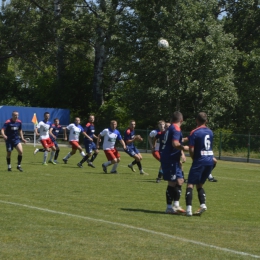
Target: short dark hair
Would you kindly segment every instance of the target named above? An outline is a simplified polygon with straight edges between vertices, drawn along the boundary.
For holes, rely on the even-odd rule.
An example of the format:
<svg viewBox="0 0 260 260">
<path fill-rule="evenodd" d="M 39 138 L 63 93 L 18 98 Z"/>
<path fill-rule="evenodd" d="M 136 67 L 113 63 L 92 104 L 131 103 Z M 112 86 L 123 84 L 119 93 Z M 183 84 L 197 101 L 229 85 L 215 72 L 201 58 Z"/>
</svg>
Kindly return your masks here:
<svg viewBox="0 0 260 260">
<path fill-rule="evenodd" d="M 199 122 L 204 124 L 205 123 L 207 122 L 207 114 L 204 112 L 200 112 L 197 116 L 197 118 L 196 118 Z"/>
<path fill-rule="evenodd" d="M 45 112 L 44 115 L 45 116 L 47 114 L 51 114 L 49 112 Z"/>
<path fill-rule="evenodd" d="M 183 120 L 183 116 L 181 112 L 177 111 L 175 111 L 172 116 L 172 123 L 177 123 Z"/>
</svg>

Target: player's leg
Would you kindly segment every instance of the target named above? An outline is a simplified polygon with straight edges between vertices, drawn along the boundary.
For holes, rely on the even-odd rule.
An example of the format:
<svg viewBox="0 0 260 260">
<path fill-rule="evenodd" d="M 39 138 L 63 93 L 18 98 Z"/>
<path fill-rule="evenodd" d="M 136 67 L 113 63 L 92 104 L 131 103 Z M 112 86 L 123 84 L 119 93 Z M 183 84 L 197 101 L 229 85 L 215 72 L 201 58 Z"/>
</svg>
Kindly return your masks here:
<svg viewBox="0 0 260 260">
<path fill-rule="evenodd" d="M 20 142 L 16 144 L 15 149 L 16 149 L 18 153 L 17 162 L 17 168 L 20 172 L 24 172 L 23 171 L 21 167 L 21 165 L 23 154 L 23 148 L 21 143 Z"/>
<path fill-rule="evenodd" d="M 55 144 L 56 151 L 54 157 L 54 162 L 57 163 L 57 160 L 59 155 L 60 149 L 58 144 L 56 140 L 55 139 L 54 146 Z"/>
<path fill-rule="evenodd" d="M 113 166 L 110 172 L 111 173 L 115 174 L 119 173 L 117 171 L 118 164 L 120 161 L 120 155 L 118 151 L 116 150 L 118 149 L 114 149 L 113 153 L 116 159 L 114 161 Z"/>
<path fill-rule="evenodd" d="M 47 166 L 47 162 L 48 154 L 49 150 L 47 142 L 47 139 L 43 139 L 45 140 L 40 140 L 41 143 L 44 149 L 43 159 L 43 163 L 41 163 L 45 166 Z"/>
<path fill-rule="evenodd" d="M 217 178 L 216 180 L 212 175 L 211 173 L 208 177 L 208 181 L 213 182 L 217 182 Z M 213 170 L 215 168 L 217 163 L 217 160 L 214 156 L 213 160 L 214 164 L 213 166 Z"/>
<path fill-rule="evenodd" d="M 115 155 L 114 154 L 114 149 L 110 149 L 112 150 L 104 150 L 106 157 L 108 161 L 102 164 L 103 171 L 106 173 L 107 173 L 107 168 L 109 165 L 117 163 L 117 159 Z"/>
<path fill-rule="evenodd" d="M 12 171 L 11 166 L 11 155 L 13 148 L 12 142 L 6 140 L 6 152 L 7 150 L 6 158 L 8 169 L 8 171 Z"/>
</svg>

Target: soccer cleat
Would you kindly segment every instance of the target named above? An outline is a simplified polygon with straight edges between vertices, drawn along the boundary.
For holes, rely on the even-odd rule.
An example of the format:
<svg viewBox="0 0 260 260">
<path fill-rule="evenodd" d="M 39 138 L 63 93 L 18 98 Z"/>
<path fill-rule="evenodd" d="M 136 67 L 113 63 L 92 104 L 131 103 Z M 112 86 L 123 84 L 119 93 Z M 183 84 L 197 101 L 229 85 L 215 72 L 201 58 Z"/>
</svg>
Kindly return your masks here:
<svg viewBox="0 0 260 260">
<path fill-rule="evenodd" d="M 62 159 L 65 164 L 67 164 L 67 161 L 69 160 L 62 158 L 64 159 Z"/>
<path fill-rule="evenodd" d="M 8 171 L 12 171 L 12 169 L 10 168 L 8 168 Z"/>
<path fill-rule="evenodd" d="M 130 168 L 134 173 L 135 171 L 135 170 L 132 164 L 128 164 L 128 168 Z"/>
<path fill-rule="evenodd" d="M 212 178 L 208 178 L 208 181 L 211 182 L 217 182 L 217 181 L 214 177 Z"/>
<path fill-rule="evenodd" d="M 186 216 L 192 216 L 193 215 L 191 211 L 186 211 Z"/>
<path fill-rule="evenodd" d="M 37 147 L 34 152 L 34 154 L 35 156 L 37 152 L 38 154 L 39 149 Z"/>
<path fill-rule="evenodd" d="M 161 178 L 156 178 L 156 183 L 159 183 L 161 180 Z"/>
<path fill-rule="evenodd" d="M 166 209 L 165 213 L 168 214 L 177 214 L 177 212 L 172 208 L 166 208 Z"/>
<path fill-rule="evenodd" d="M 179 207 L 174 206 L 173 208 L 176 213 L 177 211 L 177 214 L 181 214 L 185 215 L 186 213 L 186 212 L 182 207 L 178 206 Z"/>
<path fill-rule="evenodd" d="M 45 166 L 49 165 L 45 162 L 43 163 L 41 164 Z"/>
<path fill-rule="evenodd" d="M 145 170 L 140 170 L 140 175 L 150 175 L 147 173 L 143 171 Z"/>
<path fill-rule="evenodd" d="M 56 160 L 53 161 L 57 164 L 58 164 L 58 161 Z"/>
<path fill-rule="evenodd" d="M 115 170 L 116 171 L 112 171 L 109 173 L 113 174 L 117 174 L 119 173 Z"/>
<path fill-rule="evenodd" d="M 80 168 L 83 168 L 82 164 L 80 162 L 76 165 Z"/>
<path fill-rule="evenodd" d="M 95 167 L 92 162 L 88 162 L 88 166 L 93 167 L 91 168 L 95 168 Z"/>
<path fill-rule="evenodd" d="M 195 216 L 201 216 L 201 214 L 207 210 L 207 209 L 206 205 L 205 207 L 200 207 L 197 211 L 192 214 Z"/>
<path fill-rule="evenodd" d="M 50 163 L 54 165 L 56 165 L 56 164 L 53 160 L 49 160 L 48 163 Z"/>
<path fill-rule="evenodd" d="M 103 170 L 106 174 L 107 172 L 107 168 L 103 163 L 102 165 Z"/>
<path fill-rule="evenodd" d="M 17 166 L 17 170 L 20 170 L 18 171 L 23 172 L 23 169 L 19 166 Z"/>
</svg>

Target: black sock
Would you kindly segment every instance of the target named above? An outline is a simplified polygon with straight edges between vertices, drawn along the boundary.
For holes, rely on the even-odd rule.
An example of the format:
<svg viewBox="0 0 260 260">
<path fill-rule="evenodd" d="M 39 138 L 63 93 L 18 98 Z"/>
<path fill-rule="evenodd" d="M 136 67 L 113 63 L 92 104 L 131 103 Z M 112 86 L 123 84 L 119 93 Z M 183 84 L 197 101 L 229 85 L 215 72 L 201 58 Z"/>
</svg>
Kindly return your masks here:
<svg viewBox="0 0 260 260">
<path fill-rule="evenodd" d="M 173 201 L 174 193 L 174 188 L 176 187 L 168 186 L 167 185 L 166 194 L 166 201 L 167 205 L 171 205 Z"/>
<path fill-rule="evenodd" d="M 140 161 L 135 163 L 137 164 L 138 167 L 140 171 L 141 169 L 142 171 L 142 166 Z"/>
<path fill-rule="evenodd" d="M 97 156 L 98 154 L 97 153 L 93 153 L 92 158 L 91 156 L 90 162 L 93 162 Z"/>
<path fill-rule="evenodd" d="M 158 178 L 162 178 L 162 174 L 159 170 L 158 174 Z"/>
<path fill-rule="evenodd" d="M 87 160 L 89 157 L 88 153 L 87 156 L 86 154 L 80 162 L 82 164 L 87 161 Z"/>
<path fill-rule="evenodd" d="M 57 160 L 60 150 L 58 150 L 60 149 L 56 150 L 54 157 L 54 160 Z"/>
<path fill-rule="evenodd" d="M 130 164 L 134 165 L 138 162 L 135 160 Z"/>
<path fill-rule="evenodd" d="M 18 165 L 20 165 L 22 160 L 22 155 L 18 155 Z"/>
<path fill-rule="evenodd" d="M 186 198 L 185 196 L 186 202 L 186 206 L 190 205 L 191 207 L 192 205 L 192 197 L 193 193 L 192 195 L 193 189 L 191 188 L 187 188 L 186 191 Z"/>
<path fill-rule="evenodd" d="M 39 149 L 39 152 L 43 152 L 47 151 L 43 148 Z"/>
<path fill-rule="evenodd" d="M 8 166 L 10 163 L 11 165 L 11 158 L 6 158 Z"/>
<path fill-rule="evenodd" d="M 174 201 L 179 201 L 180 200 L 181 192 L 181 186 L 180 185 L 176 185 L 174 188 Z"/>
<path fill-rule="evenodd" d="M 198 190 L 197 188 L 198 194 L 198 198 L 200 202 L 200 204 L 205 204 L 206 200 L 206 196 L 205 192 L 203 188 L 199 188 Z"/>
</svg>

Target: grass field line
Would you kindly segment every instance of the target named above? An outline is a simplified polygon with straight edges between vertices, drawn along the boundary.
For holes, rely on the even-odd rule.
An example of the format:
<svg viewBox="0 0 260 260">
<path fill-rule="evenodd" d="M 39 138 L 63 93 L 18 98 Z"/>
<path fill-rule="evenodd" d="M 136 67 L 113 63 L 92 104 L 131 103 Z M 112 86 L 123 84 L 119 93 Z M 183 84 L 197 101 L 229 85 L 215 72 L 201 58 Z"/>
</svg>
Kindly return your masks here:
<svg viewBox="0 0 260 260">
<path fill-rule="evenodd" d="M 164 233 L 134 226 L 116 222 L 113 222 L 101 219 L 97 219 L 85 216 L 78 215 L 64 212 L 57 211 L 45 208 L 42 208 L 34 206 L 12 202 L 0 200 L 0 203 L 5 204 L 21 207 L 23 207 L 35 210 L 56 214 L 62 215 L 75 218 L 78 218 L 91 221 L 98 222 L 106 224 L 118 226 L 130 229 L 141 231 L 143 232 L 170 238 L 181 241 L 186 243 L 190 243 L 195 244 L 200 246 L 212 248 L 217 250 L 239 255 L 244 256 L 248 256 L 254 258 L 259 258 L 260 260 L 260 255 L 255 255 L 248 253 L 234 250 L 217 246 L 197 241 L 184 238 Z"/>
</svg>

